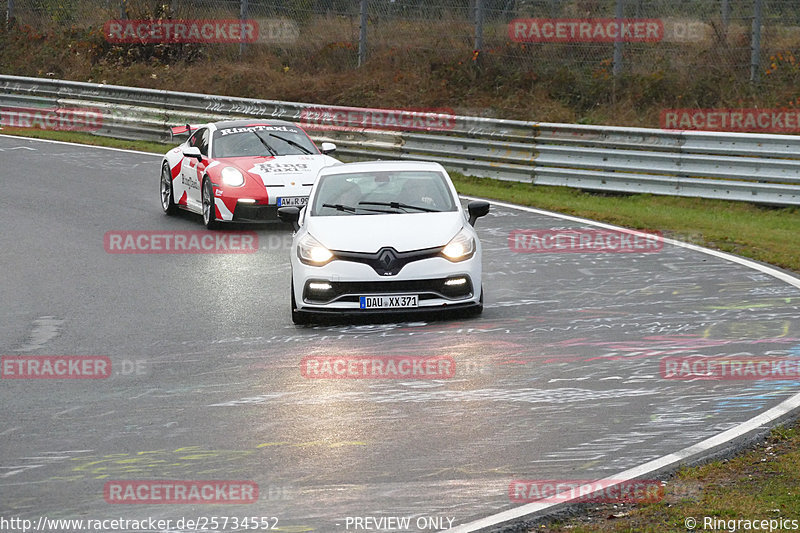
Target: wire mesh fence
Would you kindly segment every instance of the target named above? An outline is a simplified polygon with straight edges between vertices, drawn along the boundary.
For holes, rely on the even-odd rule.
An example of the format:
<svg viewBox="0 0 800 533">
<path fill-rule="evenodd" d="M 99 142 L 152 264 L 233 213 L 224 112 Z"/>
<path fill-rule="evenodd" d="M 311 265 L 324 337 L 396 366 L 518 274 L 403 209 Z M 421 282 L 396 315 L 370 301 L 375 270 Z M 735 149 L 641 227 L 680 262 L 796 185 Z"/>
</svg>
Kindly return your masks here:
<svg viewBox="0 0 800 533">
<path fill-rule="evenodd" d="M 649 74 L 702 69 L 741 80 L 754 79 L 787 68 L 795 69 L 793 50 L 800 45 L 800 6 L 795 0 L 5 0 L 7 25 L 35 27 L 43 31 L 91 31 L 109 48 L 137 50 L 142 59 L 160 47 L 172 46 L 177 56 L 212 55 L 234 61 L 259 51 L 288 66 L 346 71 L 375 60 L 392 62 L 400 69 L 413 65 L 434 68 L 450 60 L 500 66 L 510 71 L 555 75 L 564 70 L 577 70 L 595 78 L 610 78 L 621 73 Z M 228 26 L 205 26 L 210 21 L 229 21 Z"/>
</svg>

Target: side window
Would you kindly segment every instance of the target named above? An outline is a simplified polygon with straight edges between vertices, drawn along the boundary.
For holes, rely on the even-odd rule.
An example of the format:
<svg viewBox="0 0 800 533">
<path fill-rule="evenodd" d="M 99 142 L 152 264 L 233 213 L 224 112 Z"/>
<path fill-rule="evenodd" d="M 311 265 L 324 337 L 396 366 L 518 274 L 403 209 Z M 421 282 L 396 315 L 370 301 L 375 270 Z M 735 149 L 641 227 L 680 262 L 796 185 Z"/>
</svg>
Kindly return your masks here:
<svg viewBox="0 0 800 533">
<path fill-rule="evenodd" d="M 202 128 L 197 131 L 193 134 L 189 140 L 188 145 L 191 147 L 197 147 L 204 156 L 208 156 L 209 136 L 209 132 L 208 128 Z"/>
<path fill-rule="evenodd" d="M 198 132 L 201 135 L 199 147 L 200 151 L 204 156 L 208 157 L 209 139 L 209 128 L 204 128 Z"/>
<path fill-rule="evenodd" d="M 188 146 L 191 147 L 199 147 L 198 143 L 200 139 L 200 135 L 202 131 L 203 130 L 198 130 L 191 136 L 188 142 Z"/>
</svg>

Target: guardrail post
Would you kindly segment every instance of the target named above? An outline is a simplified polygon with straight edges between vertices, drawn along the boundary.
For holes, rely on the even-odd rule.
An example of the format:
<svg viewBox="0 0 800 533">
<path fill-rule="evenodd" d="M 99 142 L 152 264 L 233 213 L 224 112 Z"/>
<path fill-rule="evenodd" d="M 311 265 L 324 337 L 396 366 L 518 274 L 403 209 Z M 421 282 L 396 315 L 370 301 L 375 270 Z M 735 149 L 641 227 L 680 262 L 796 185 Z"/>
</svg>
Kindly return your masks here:
<svg viewBox="0 0 800 533">
<path fill-rule="evenodd" d="M 754 0 L 754 8 L 752 29 L 751 36 L 751 63 L 750 82 L 758 82 L 760 75 L 761 32 L 762 14 L 762 0 Z"/>
<path fill-rule="evenodd" d="M 621 32 L 619 32 L 614 42 L 613 65 L 613 75 L 615 76 L 619 75 L 622 69 L 622 64 L 623 60 L 622 56 L 623 50 L 623 42 L 621 38 Z M 619 26 L 623 15 L 623 4 L 624 0 L 616 0 L 615 17 Z"/>
</svg>

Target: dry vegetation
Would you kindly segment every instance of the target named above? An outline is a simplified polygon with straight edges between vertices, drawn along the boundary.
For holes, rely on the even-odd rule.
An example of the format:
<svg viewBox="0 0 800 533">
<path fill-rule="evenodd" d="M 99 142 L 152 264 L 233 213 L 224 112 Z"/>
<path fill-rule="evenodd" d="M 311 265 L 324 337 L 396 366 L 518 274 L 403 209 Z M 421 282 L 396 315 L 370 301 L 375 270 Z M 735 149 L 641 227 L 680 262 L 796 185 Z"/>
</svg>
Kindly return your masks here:
<svg viewBox="0 0 800 533">
<path fill-rule="evenodd" d="M 782 28 L 770 32 L 764 39 L 777 52 L 765 63 L 763 81 L 757 85 L 748 84 L 749 45 L 745 26 L 732 24 L 724 37 L 711 31 L 702 42 L 691 44 L 667 43 L 626 45 L 626 71 L 615 79 L 611 74 L 612 45 L 595 43 L 534 45 L 509 42 L 505 22 L 487 21 L 484 52 L 476 57 L 472 50 L 472 26 L 466 21 L 453 18 L 405 20 L 376 18 L 370 24 L 368 61 L 357 68 L 358 21 L 353 17 L 316 15 L 297 22 L 299 37 L 293 42 L 248 45 L 240 56 L 239 45 L 159 44 L 113 44 L 106 41 L 101 25 L 110 15 L 101 10 L 83 12 L 47 13 L 49 24 L 33 23 L 22 18 L 10 29 L 0 29 L 0 72 L 5 73 L 239 96 L 370 107 L 413 108 L 448 108 L 462 114 L 546 121 L 648 126 L 657 128 L 661 109 L 689 107 L 795 107 L 800 68 L 794 61 L 793 48 L 800 46 L 797 33 Z M 130 13 L 130 18 L 167 18 L 181 15 L 167 12 Z"/>
</svg>

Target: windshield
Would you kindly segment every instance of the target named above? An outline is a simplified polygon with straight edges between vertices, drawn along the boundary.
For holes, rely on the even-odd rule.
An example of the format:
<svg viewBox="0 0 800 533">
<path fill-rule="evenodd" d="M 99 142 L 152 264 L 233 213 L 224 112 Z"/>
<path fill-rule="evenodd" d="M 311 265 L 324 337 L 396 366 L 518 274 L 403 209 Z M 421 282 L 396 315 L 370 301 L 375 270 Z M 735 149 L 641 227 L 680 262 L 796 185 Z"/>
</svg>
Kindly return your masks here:
<svg viewBox="0 0 800 533">
<path fill-rule="evenodd" d="M 456 210 L 456 204 L 444 175 L 435 171 L 387 171 L 379 172 L 328 175 L 320 177 L 311 212 L 312 216 L 340 216 L 370 214 L 414 213 L 450 211 Z"/>
<path fill-rule="evenodd" d="M 317 148 L 305 133 L 297 127 L 282 125 L 271 126 L 267 125 L 250 125 L 252 126 L 225 128 L 215 131 L 213 137 L 213 158 L 284 155 L 298 155 L 319 154 Z"/>
</svg>

